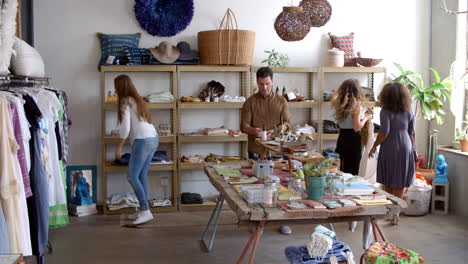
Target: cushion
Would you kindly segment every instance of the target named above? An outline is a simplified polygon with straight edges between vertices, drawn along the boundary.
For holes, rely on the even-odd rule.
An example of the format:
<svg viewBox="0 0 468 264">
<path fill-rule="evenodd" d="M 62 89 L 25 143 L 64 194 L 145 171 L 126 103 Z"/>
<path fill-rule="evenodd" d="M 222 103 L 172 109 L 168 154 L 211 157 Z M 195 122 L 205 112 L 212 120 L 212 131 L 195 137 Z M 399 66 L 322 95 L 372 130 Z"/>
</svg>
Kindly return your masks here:
<svg viewBox="0 0 468 264">
<path fill-rule="evenodd" d="M 417 264 L 424 263 L 424 258 L 420 254 L 415 252 L 398 246 L 387 242 L 380 241 L 372 243 L 363 255 L 366 264 L 383 263 L 388 263 Z"/>
<path fill-rule="evenodd" d="M 101 44 L 101 58 L 99 64 L 104 65 L 115 64 L 126 65 L 128 61 L 125 53 L 124 46 L 135 48 L 139 47 L 138 46 L 141 35 L 141 33 L 129 34 L 112 34 L 96 33 L 99 39 Z M 116 56 L 112 63 L 106 63 L 109 56 Z"/>
<path fill-rule="evenodd" d="M 45 77 L 45 67 L 44 62 L 37 50 L 32 47 L 24 41 L 18 38 L 17 37 L 13 46 L 14 53 L 11 59 L 11 70 L 14 75 L 18 75 L 34 77 Z"/>
<path fill-rule="evenodd" d="M 346 36 L 336 36 L 329 33 L 330 39 L 330 48 L 336 48 L 345 52 L 344 59 L 344 66 L 356 66 L 355 59 L 354 61 L 355 56 L 354 51 L 354 33 L 351 33 Z"/>
<path fill-rule="evenodd" d="M 152 56 L 151 52 L 147 49 L 143 48 L 137 48 L 125 46 L 124 49 L 128 61 L 127 65 L 144 65 L 149 64 Z"/>
</svg>

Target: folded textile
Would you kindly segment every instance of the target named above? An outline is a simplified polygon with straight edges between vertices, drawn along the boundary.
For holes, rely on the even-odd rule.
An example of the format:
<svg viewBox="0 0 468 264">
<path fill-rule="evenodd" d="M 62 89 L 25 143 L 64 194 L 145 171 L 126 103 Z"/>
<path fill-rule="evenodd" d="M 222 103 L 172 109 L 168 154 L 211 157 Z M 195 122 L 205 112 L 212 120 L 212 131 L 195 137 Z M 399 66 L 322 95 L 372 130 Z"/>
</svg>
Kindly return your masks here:
<svg viewBox="0 0 468 264">
<path fill-rule="evenodd" d="M 303 126 L 296 125 L 294 129 L 295 134 L 298 135 L 302 134 L 307 135 L 312 135 L 316 132 L 314 127 L 307 124 L 306 124 Z"/>
<path fill-rule="evenodd" d="M 144 98 L 145 101 L 154 103 L 157 102 L 172 102 L 174 101 L 174 97 L 169 91 L 165 91 L 163 92 L 159 92 L 151 94 L 145 97 Z"/>
<path fill-rule="evenodd" d="M 324 151 L 323 149 L 323 154 L 325 158 L 329 158 L 340 159 L 340 155 L 336 152 L 331 149 L 325 149 Z"/>
<path fill-rule="evenodd" d="M 181 200 L 182 204 L 203 204 L 203 200 L 200 194 L 196 193 L 193 193 L 185 192 L 181 194 Z"/>
<path fill-rule="evenodd" d="M 123 208 L 135 207 L 139 207 L 139 202 L 135 194 L 131 193 L 118 193 L 116 194 L 112 194 L 110 198 L 108 199 L 107 203 L 109 210 L 117 210 Z"/>
<path fill-rule="evenodd" d="M 153 156 L 152 158 L 152 162 L 156 162 L 165 163 L 169 162 L 170 160 L 167 155 L 167 152 L 165 151 L 156 151 Z M 124 166 L 128 165 L 131 155 L 130 153 L 126 153 L 122 155 L 120 159 L 114 159 L 114 161 L 112 161 L 112 165 Z"/>
<path fill-rule="evenodd" d="M 311 257 L 308 252 L 307 248 L 304 246 L 290 246 L 285 249 L 285 255 L 288 260 L 291 264 L 326 264 L 330 263 L 330 257 L 335 256 L 339 262 L 346 262 L 350 264 L 354 264 L 354 258 L 352 252 L 350 248 L 346 243 L 336 240 L 334 240 L 331 248 L 324 257 Z"/>
<path fill-rule="evenodd" d="M 218 127 L 220 128 L 205 128 L 205 134 L 209 136 L 212 135 L 227 135 L 229 134 L 229 130 L 223 127 Z"/>
<path fill-rule="evenodd" d="M 340 127 L 339 129 L 339 125 L 332 121 L 328 120 L 323 120 L 323 132 L 326 133 L 339 133 Z"/>
</svg>

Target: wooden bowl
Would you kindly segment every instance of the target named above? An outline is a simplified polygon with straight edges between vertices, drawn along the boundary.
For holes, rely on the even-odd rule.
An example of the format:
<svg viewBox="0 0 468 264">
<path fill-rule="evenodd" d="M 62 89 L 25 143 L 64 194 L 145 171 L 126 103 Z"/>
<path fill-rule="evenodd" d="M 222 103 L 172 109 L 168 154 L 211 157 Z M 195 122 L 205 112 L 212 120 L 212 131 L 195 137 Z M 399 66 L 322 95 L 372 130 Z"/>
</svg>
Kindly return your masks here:
<svg viewBox="0 0 468 264">
<path fill-rule="evenodd" d="M 381 59 L 365 58 L 357 57 L 356 56 L 355 61 L 356 63 L 364 67 L 372 67 L 377 65 L 383 60 Z"/>
</svg>

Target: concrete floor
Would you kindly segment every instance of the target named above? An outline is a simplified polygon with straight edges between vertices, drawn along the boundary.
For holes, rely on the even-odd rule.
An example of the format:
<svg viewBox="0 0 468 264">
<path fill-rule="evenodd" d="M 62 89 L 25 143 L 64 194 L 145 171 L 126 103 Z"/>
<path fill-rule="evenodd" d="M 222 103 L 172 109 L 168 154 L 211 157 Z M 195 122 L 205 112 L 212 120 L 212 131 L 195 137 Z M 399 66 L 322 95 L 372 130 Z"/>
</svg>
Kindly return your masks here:
<svg viewBox="0 0 468 264">
<path fill-rule="evenodd" d="M 125 264 L 146 263 L 235 263 L 249 237 L 248 231 L 238 229 L 235 215 L 230 211 L 223 211 L 220 225 L 214 247 L 214 251 L 210 253 L 201 252 L 198 241 L 210 214 L 209 212 L 177 213 L 159 214 L 154 222 L 139 229 L 124 228 L 120 227 L 121 221 L 119 216 L 106 216 L 100 215 L 77 218 L 71 218 L 71 223 L 68 227 L 51 231 L 50 240 L 53 246 L 53 253 L 46 256 L 46 263 L 54 264 L 73 263 Z M 427 215 L 423 217 L 401 217 L 399 226 L 391 226 L 384 222 L 380 224 L 389 241 L 421 253 L 428 264 L 446 263 L 457 264 L 468 263 L 468 217 Z M 278 234 L 276 229 L 267 228 L 261 239 L 257 254 L 256 263 L 288 263 L 283 253 L 285 247 L 292 245 L 303 245 L 308 241 L 313 225 L 290 225 L 293 229 L 293 235 L 287 236 Z M 362 252 L 362 223 L 358 224 L 357 230 L 353 233 L 347 230 L 347 224 L 334 224 L 339 239 L 349 244 L 353 251 L 357 262 Z"/>
</svg>

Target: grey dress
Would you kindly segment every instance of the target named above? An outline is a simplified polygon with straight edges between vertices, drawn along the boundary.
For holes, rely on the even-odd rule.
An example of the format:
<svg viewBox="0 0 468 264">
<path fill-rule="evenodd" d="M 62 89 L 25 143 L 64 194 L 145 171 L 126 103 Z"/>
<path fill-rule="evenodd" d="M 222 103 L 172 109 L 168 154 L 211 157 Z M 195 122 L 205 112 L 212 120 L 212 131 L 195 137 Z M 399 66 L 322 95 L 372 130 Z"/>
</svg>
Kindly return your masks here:
<svg viewBox="0 0 468 264">
<path fill-rule="evenodd" d="M 402 188 L 409 187 L 413 181 L 415 173 L 415 163 L 412 144 L 409 136 L 414 134 L 414 116 L 412 112 L 400 113 L 395 113 L 382 108 L 380 115 L 381 127 L 379 132 L 387 136 L 386 140 L 380 145 L 380 152 L 378 156 L 377 173 L 377 182 L 390 187 L 397 188 Z"/>
</svg>

